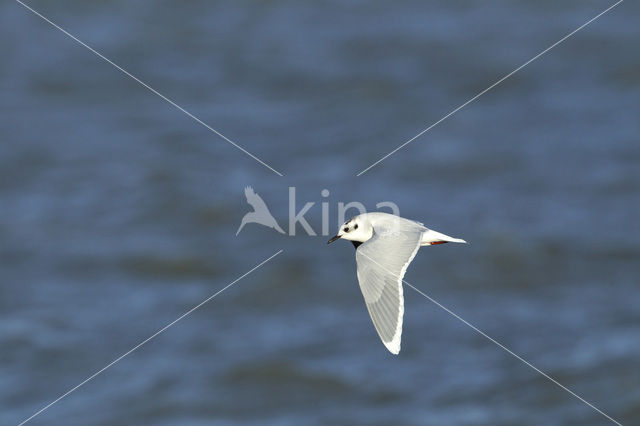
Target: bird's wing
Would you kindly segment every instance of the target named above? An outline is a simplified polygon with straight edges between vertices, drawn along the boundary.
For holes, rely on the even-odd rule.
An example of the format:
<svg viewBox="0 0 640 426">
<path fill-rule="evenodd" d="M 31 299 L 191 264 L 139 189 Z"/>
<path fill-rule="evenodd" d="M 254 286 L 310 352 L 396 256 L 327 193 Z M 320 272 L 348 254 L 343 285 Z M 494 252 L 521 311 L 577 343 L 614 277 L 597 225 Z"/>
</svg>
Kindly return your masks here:
<svg viewBox="0 0 640 426">
<path fill-rule="evenodd" d="M 247 186 L 245 189 L 245 195 L 248 203 L 253 207 L 255 212 L 264 211 L 264 210 L 269 211 L 266 205 L 260 196 L 255 192 L 251 186 Z"/>
<path fill-rule="evenodd" d="M 245 195 L 247 199 L 248 199 L 254 195 L 256 194 L 251 186 L 246 186 L 244 190 Z"/>
<path fill-rule="evenodd" d="M 374 226 L 374 236 L 356 249 L 357 273 L 358 281 L 366 303 L 367 308 L 377 331 L 382 341 L 390 352 L 397 355 L 400 350 L 404 306 L 402 280 L 407 268 L 419 249 L 423 230 L 419 225 L 402 222 L 393 227 L 389 226 L 384 227 Z"/>
</svg>

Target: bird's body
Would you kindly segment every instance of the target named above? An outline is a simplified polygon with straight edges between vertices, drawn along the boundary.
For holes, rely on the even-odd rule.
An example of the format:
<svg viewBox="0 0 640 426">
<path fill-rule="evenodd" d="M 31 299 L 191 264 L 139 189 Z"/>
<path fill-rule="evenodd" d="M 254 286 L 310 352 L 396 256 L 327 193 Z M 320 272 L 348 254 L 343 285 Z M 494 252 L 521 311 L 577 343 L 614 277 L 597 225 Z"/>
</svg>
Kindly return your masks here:
<svg viewBox="0 0 640 426">
<path fill-rule="evenodd" d="M 343 224 L 338 233 L 329 243 L 341 238 L 352 241 L 356 247 L 357 274 L 359 283 L 366 305 L 379 336 L 391 353 L 398 354 L 400 350 L 404 306 L 402 280 L 408 266 L 415 256 L 420 246 L 441 244 L 448 242 L 466 243 L 463 239 L 454 238 L 426 228 L 422 223 L 381 212 L 359 214 Z"/>
</svg>

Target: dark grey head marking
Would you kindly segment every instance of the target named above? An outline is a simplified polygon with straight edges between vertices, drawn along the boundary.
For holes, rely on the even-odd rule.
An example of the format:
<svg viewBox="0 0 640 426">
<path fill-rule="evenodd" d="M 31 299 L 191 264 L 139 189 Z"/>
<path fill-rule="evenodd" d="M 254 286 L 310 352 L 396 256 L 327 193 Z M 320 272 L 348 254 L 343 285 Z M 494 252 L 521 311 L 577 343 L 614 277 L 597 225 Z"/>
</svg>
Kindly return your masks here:
<svg viewBox="0 0 640 426">
<path fill-rule="evenodd" d="M 344 225 L 343 232 L 347 233 L 353 229 L 353 230 L 358 229 L 358 225 L 359 224 L 355 223 L 354 218 L 350 218 Z"/>
</svg>

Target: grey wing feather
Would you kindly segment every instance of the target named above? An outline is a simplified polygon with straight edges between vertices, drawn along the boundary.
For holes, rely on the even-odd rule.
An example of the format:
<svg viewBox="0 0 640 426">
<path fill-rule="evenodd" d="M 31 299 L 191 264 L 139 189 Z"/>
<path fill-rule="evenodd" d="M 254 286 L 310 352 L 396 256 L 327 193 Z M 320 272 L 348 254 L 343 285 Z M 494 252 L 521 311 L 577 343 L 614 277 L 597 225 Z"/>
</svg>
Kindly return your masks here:
<svg viewBox="0 0 640 426">
<path fill-rule="evenodd" d="M 263 210 L 268 210 L 267 206 L 259 195 L 255 192 L 251 186 L 247 186 L 245 189 L 245 196 L 247 200 L 248 204 L 252 206 L 256 212 Z"/>
<path fill-rule="evenodd" d="M 402 279 L 409 264 L 413 259 L 419 248 L 424 228 L 415 223 L 409 221 L 396 224 L 392 227 L 374 227 L 374 234 L 372 238 L 357 248 L 356 255 L 358 280 L 368 310 L 375 327 L 381 339 L 387 348 L 394 354 L 399 353 L 400 348 L 404 307 Z"/>
</svg>

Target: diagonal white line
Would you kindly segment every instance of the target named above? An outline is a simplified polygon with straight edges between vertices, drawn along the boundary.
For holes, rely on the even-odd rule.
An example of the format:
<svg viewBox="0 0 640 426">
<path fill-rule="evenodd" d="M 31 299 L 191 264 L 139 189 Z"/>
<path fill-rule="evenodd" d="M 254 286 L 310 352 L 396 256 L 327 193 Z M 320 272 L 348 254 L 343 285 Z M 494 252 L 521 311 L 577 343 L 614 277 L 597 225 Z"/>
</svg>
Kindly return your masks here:
<svg viewBox="0 0 640 426">
<path fill-rule="evenodd" d="M 206 128 L 220 137 L 276 174 L 281 177 L 284 175 L 244 148 L 224 135 L 220 132 L 201 120 L 190 112 L 167 97 L 123 68 L 112 61 L 67 31 L 20 0 L 15 1 L 24 7 L 72 39 L 126 75 L 179 110 Z"/>
<path fill-rule="evenodd" d="M 23 425 L 31 420 L 85 384 L 90 381 L 115 364 L 153 339 L 160 334 L 208 302 L 233 285 L 283 252 L 282 249 L 277 252 L 254 267 L 239 277 L 189 310 L 129 350 L 72 388 L 48 404 L 20 423 L 19 426 Z"/>
<path fill-rule="evenodd" d="M 423 296 L 450 314 L 481 335 L 489 340 L 508 353 L 546 378 L 572 395 L 602 415 L 617 425 L 622 426 L 620 423 L 592 404 L 538 368 L 520 356 L 515 353 L 505 346 L 481 330 L 435 300 L 420 290 L 409 283 L 403 280 L 404 283 Z"/>
<path fill-rule="evenodd" d="M 375 162 L 360 172 L 355 176 L 360 176 L 419 137 L 462 109 L 522 69 L 560 44 L 599 18 L 624 1 L 620 0 L 609 7 L 571 32 L 536 55 L 532 58 L 501 78 L 491 85 L 435 122 Z"/>
<path fill-rule="evenodd" d="M 565 386 L 508 348 L 457 314 L 411 284 L 402 278 L 402 282 L 448 313 L 490 341 L 517 359 L 543 376 L 596 411 L 612 422 L 620 426 L 623 426 L 619 422 Z M 398 276 L 370 257 L 361 252 L 366 257 L 373 262 L 394 276 Z"/>
</svg>

